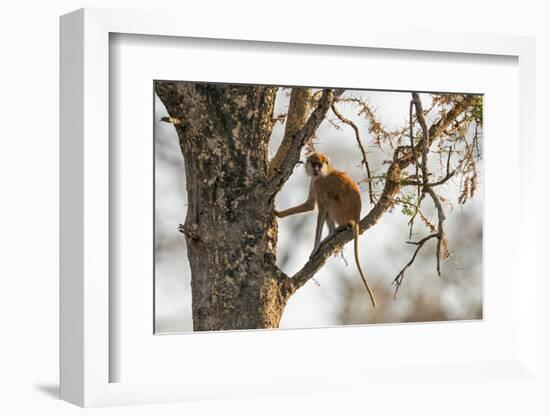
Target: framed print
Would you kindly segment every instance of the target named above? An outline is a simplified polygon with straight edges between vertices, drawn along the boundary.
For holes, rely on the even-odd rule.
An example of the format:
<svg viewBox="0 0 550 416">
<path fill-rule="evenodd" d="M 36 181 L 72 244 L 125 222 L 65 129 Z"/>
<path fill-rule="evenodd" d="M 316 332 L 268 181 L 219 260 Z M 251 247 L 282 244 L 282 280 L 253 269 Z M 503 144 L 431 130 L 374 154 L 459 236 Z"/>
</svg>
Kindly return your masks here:
<svg viewBox="0 0 550 416">
<path fill-rule="evenodd" d="M 533 185 L 527 178 L 535 150 L 534 113 L 534 41 L 530 38 L 490 35 L 344 29 L 328 38 L 322 30 L 279 32 L 275 26 L 243 26 L 243 36 L 223 22 L 211 29 L 170 14 L 86 9 L 61 17 L 61 247 L 61 396 L 81 407 L 354 389 L 366 385 L 371 392 L 396 378 L 407 384 L 463 380 L 470 382 L 531 379 L 534 373 L 535 323 L 534 215 L 527 215 Z M 502 224 L 506 224 L 507 239 L 502 239 Z"/>
</svg>

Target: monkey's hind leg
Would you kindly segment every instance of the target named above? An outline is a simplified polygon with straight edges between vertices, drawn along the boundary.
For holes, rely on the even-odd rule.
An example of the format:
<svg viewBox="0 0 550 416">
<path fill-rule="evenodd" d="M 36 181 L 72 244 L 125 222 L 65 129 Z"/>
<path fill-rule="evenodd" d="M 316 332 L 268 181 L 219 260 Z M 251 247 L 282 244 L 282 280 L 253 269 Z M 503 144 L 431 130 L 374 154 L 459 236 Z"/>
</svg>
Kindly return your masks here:
<svg viewBox="0 0 550 416">
<path fill-rule="evenodd" d="M 330 215 L 327 215 L 326 222 L 329 229 L 329 235 L 327 238 L 327 239 L 331 237 L 335 232 L 336 228 L 335 223 L 330 217 Z"/>
<path fill-rule="evenodd" d="M 317 252 L 319 248 L 322 232 L 323 226 L 325 222 L 328 213 L 326 209 L 319 209 L 317 221 L 317 222 L 314 247 L 311 253 L 310 258 L 314 256 Z"/>
<path fill-rule="evenodd" d="M 327 214 L 325 222 L 327 224 L 329 231 L 328 235 L 324 238 L 320 245 L 322 245 L 333 237 L 336 233 L 336 229 L 335 222 L 329 217 L 331 216 Z"/>
</svg>

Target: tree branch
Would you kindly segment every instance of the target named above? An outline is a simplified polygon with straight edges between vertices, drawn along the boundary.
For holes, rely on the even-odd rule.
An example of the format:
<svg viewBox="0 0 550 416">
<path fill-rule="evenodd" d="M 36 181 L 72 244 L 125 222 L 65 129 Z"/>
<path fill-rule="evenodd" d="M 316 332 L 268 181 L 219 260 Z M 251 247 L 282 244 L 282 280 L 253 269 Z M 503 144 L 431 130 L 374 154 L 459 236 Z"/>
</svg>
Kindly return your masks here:
<svg viewBox="0 0 550 416">
<path fill-rule="evenodd" d="M 361 152 L 362 156 L 362 163 L 365 167 L 367 174 L 367 178 L 369 195 L 369 199 L 372 205 L 375 203 L 372 186 L 371 172 L 367 157 L 366 152 L 361 141 L 359 129 L 355 123 L 349 119 L 343 116 L 337 109 L 335 105 L 335 99 L 332 103 L 331 108 L 334 114 L 345 124 L 349 125 L 354 130 L 356 141 Z"/>
<path fill-rule="evenodd" d="M 374 142 L 380 149 L 384 141 L 389 140 L 400 132 L 396 131 L 386 131 L 382 124 L 376 116 L 375 111 L 369 103 L 360 97 L 349 96 L 341 99 L 342 102 L 350 103 L 359 108 L 358 116 L 364 116 L 368 122 L 368 130 L 371 135 L 374 136 Z"/>
<path fill-rule="evenodd" d="M 424 195 L 421 190 L 422 188 L 420 182 L 417 187 L 417 202 L 416 206 L 415 211 L 408 223 L 409 227 L 409 239 L 412 238 L 414 223 L 416 217 L 419 211 L 421 203 L 423 199 Z M 415 103 L 412 99 L 409 106 L 409 127 L 410 145 L 411 149 L 414 149 L 414 131 L 413 110 Z M 419 175 L 419 170 L 418 161 L 415 157 L 414 161 L 415 169 L 415 177 L 418 181 Z"/>
<path fill-rule="evenodd" d="M 303 127 L 306 122 L 310 111 L 311 101 L 311 88 L 292 88 L 290 97 L 288 113 L 286 117 L 285 132 L 281 143 L 276 154 L 270 162 L 269 167 L 269 177 L 272 178 L 274 173 L 275 172 L 279 171 L 282 162 L 285 158 L 290 150 L 294 134 Z"/>
<path fill-rule="evenodd" d="M 428 179 L 427 157 L 429 148 L 432 142 L 430 136 L 424 116 L 422 105 L 419 94 L 414 92 L 413 91 L 412 96 L 415 107 L 417 120 L 421 127 L 423 134 L 421 157 L 422 158 L 421 162 L 422 180 L 423 184 L 427 183 Z"/>
<path fill-rule="evenodd" d="M 421 161 L 422 181 L 418 176 L 418 171 L 415 181 L 406 180 L 401 182 L 402 185 L 410 185 L 417 186 L 421 193 L 418 198 L 417 210 L 409 222 L 410 229 L 409 234 L 409 239 L 412 235 L 412 229 L 414 220 L 425 194 L 429 195 L 433 201 L 438 214 L 438 232 L 424 238 L 418 242 L 418 246 L 412 258 L 397 275 L 393 282 L 396 287 L 394 295 L 394 300 L 403 279 L 406 269 L 412 265 L 415 260 L 417 254 L 426 241 L 435 237 L 437 238 L 436 256 L 436 269 L 439 276 L 441 275 L 441 249 L 443 244 L 447 245 L 444 235 L 444 228 L 445 214 L 439 198 L 433 189 L 433 187 L 444 183 L 453 176 L 456 171 L 450 172 L 450 162 L 452 151 L 452 147 L 448 152 L 446 176 L 440 180 L 430 184 L 428 181 L 428 175 L 427 159 L 429 148 L 433 140 L 430 135 L 425 119 L 419 94 L 412 92 L 412 101 L 416 109 L 416 117 L 421 127 L 423 134 L 421 151 L 422 163 Z M 412 117 L 410 130 L 412 134 Z"/>
<path fill-rule="evenodd" d="M 423 184 L 418 181 L 401 181 L 401 184 L 418 186 L 422 186 L 422 197 L 427 193 L 433 201 L 436 208 L 438 217 L 437 232 L 430 235 L 424 238 L 417 243 L 407 242 L 410 244 L 415 244 L 419 245 L 411 259 L 398 274 L 394 280 L 393 283 L 396 287 L 394 295 L 394 300 L 401 285 L 406 269 L 412 265 L 419 250 L 426 241 L 432 238 L 437 238 L 436 255 L 436 269 L 439 276 L 441 276 L 441 257 L 442 247 L 445 247 L 447 254 L 447 242 L 444 231 L 444 222 L 446 218 L 441 201 L 433 189 L 434 186 L 444 183 L 446 180 L 454 175 L 455 169 L 452 174 L 449 172 L 450 158 L 451 151 L 450 150 L 447 165 L 447 173 L 446 177 L 439 181 L 432 184 L 428 183 Z M 419 212 L 420 204 L 419 200 L 415 214 Z M 410 239 L 412 233 L 412 224 L 409 236 Z"/>
<path fill-rule="evenodd" d="M 411 149 L 414 149 L 414 131 L 413 127 L 414 125 L 413 116 L 413 112 L 414 102 L 415 101 L 411 100 L 409 108 L 409 129 L 410 143 Z M 416 178 L 418 178 L 419 168 L 417 159 L 414 160 Z M 420 202 L 420 197 L 421 189 L 419 185 L 417 190 L 418 194 L 418 199 Z"/>
<path fill-rule="evenodd" d="M 436 232 L 425 237 L 417 242 L 413 242 L 409 241 L 408 244 L 412 244 L 417 245 L 417 247 L 412 257 L 408 263 L 404 266 L 394 279 L 392 283 L 395 287 L 394 298 L 395 299 L 398 291 L 402 283 L 405 276 L 405 272 L 414 262 L 418 253 L 425 243 L 429 240 L 433 238 L 438 238 L 438 234 Z"/>
<path fill-rule="evenodd" d="M 267 185 L 267 194 L 271 197 L 275 195 L 284 184 L 291 174 L 300 157 L 300 153 L 302 149 L 315 132 L 325 117 L 334 99 L 340 96 L 345 91 L 342 89 L 333 90 L 331 89 L 324 89 L 316 108 L 312 113 L 304 125 L 292 135 L 292 139 L 288 142 L 288 150 L 285 151 L 277 168 L 273 170 L 272 176 Z"/>
<path fill-rule="evenodd" d="M 404 179 L 399 183 L 403 186 L 416 186 L 420 188 L 425 187 L 433 187 L 441 185 L 445 183 L 450 179 L 455 176 L 455 174 L 459 171 L 461 163 L 458 167 L 451 171 L 450 168 L 450 161 L 453 150 L 450 146 L 447 160 L 446 175 L 440 179 L 434 182 L 423 183 L 418 180 Z"/>
<path fill-rule="evenodd" d="M 444 222 L 446 218 L 443 208 L 439 199 L 432 187 L 425 187 L 426 191 L 432 199 L 437 210 L 438 216 L 438 230 L 437 237 L 438 241 L 436 250 L 437 270 L 438 275 L 441 276 L 440 263 L 442 243 L 446 242 L 444 231 Z"/>
<path fill-rule="evenodd" d="M 459 102 L 455 103 L 451 109 L 428 129 L 428 135 L 429 139 L 428 148 L 434 140 L 440 134 L 455 120 L 457 116 L 464 112 L 471 104 L 471 97 L 466 97 Z M 415 161 L 415 159 L 421 155 L 421 150 L 424 146 L 425 137 L 422 137 L 414 147 L 414 151 L 409 152 L 400 159 L 399 164 L 401 169 L 403 169 Z"/>
</svg>

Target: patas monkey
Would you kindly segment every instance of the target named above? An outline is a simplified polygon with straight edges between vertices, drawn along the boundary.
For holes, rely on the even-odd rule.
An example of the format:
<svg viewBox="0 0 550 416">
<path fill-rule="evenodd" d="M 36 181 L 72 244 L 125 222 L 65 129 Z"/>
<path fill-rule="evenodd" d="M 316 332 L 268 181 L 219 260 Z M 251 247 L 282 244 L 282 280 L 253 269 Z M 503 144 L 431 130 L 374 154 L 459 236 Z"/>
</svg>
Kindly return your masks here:
<svg viewBox="0 0 550 416">
<path fill-rule="evenodd" d="M 305 168 L 307 173 L 311 178 L 309 194 L 307 201 L 300 205 L 280 212 L 276 211 L 276 215 L 280 218 L 295 214 L 314 210 L 316 205 L 318 206 L 318 214 L 314 246 L 311 256 L 315 254 L 319 248 L 323 226 L 326 221 L 330 232 L 329 237 L 335 232 L 336 225 L 353 227 L 354 233 L 354 250 L 356 265 L 374 307 L 377 307 L 374 295 L 368 284 L 360 265 L 358 251 L 359 224 L 361 208 L 360 190 L 357 185 L 346 173 L 333 168 L 328 157 L 321 153 L 314 153 L 308 156 Z"/>
</svg>

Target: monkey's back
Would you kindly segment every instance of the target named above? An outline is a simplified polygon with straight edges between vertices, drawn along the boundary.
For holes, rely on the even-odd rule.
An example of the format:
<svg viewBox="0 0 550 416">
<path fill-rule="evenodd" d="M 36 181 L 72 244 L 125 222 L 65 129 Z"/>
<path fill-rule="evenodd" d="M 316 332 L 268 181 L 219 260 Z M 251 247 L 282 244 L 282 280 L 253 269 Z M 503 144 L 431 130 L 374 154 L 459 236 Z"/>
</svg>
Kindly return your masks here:
<svg viewBox="0 0 550 416">
<path fill-rule="evenodd" d="M 329 217 L 340 226 L 357 223 L 360 219 L 361 209 L 360 189 L 350 176 L 341 171 L 333 170 L 326 177 L 317 179 L 314 184 L 316 200 L 319 206 L 327 206 Z"/>
</svg>

